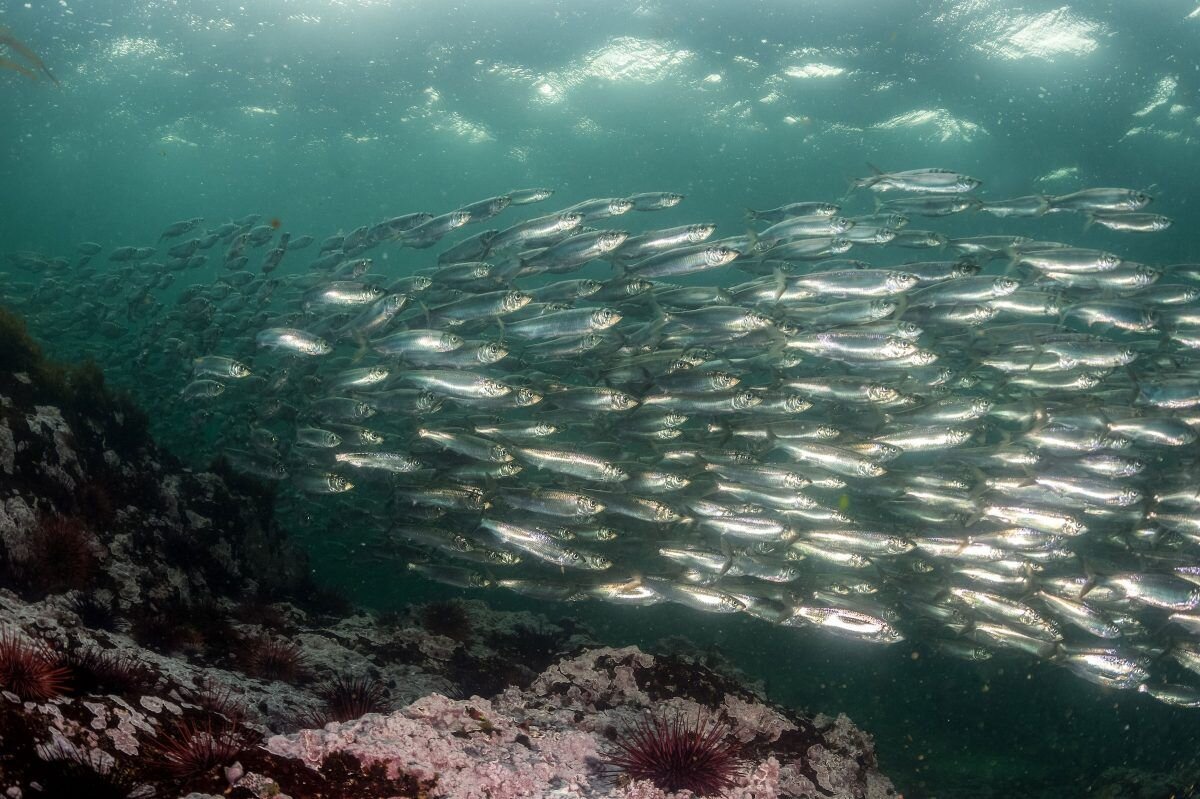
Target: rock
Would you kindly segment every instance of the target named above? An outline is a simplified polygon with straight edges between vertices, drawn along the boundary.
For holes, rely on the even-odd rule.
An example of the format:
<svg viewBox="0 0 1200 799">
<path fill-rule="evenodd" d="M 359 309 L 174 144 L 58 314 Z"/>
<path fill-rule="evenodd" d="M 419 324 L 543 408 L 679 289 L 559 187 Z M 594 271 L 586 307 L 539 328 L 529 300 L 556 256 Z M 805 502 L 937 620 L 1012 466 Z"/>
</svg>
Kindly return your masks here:
<svg viewBox="0 0 1200 799">
<path fill-rule="evenodd" d="M 323 796 L 329 799 L 388 797 L 667 797 L 653 783 L 621 780 L 602 764 L 615 739 L 648 712 L 710 715 L 728 725 L 745 761 L 729 799 L 796 797 L 883 799 L 895 792 L 877 768 L 871 740 L 843 716 L 811 718 L 771 705 L 741 678 L 677 654 L 653 655 L 632 647 L 601 647 L 577 623 L 530 614 L 496 612 L 477 600 L 433 603 L 382 616 L 353 609 L 337 617 L 303 600 L 317 590 L 306 580 L 307 566 L 273 521 L 271 489 L 221 469 L 193 472 L 153 445 L 136 408 L 107 392 L 95 368 L 68 369 L 45 362 L 8 314 L 0 313 L 0 635 L 17 642 L 16 654 L 65 672 L 51 677 L 47 694 L 30 693 L 28 683 L 0 684 L 0 790 L 13 799 L 70 792 L 66 775 L 81 768 L 97 771 L 125 796 L 195 799 Z M 201 757 L 194 774 L 168 768 L 181 757 Z"/>
<path fill-rule="evenodd" d="M 461 799 L 501 799 L 524 796 L 600 797 L 664 797 L 663 791 L 643 783 L 620 785 L 601 765 L 612 731 L 627 728 L 651 708 L 691 718 L 699 711 L 728 724 L 731 736 L 741 742 L 745 763 L 737 785 L 728 795 L 755 798 L 819 796 L 862 799 L 897 795 L 892 784 L 878 771 L 870 739 L 843 716 L 829 724 L 777 709 L 730 680 L 697 664 L 651 656 L 634 647 L 591 649 L 551 665 L 525 690 L 511 688 L 496 697 L 455 700 L 434 693 L 396 712 L 270 738 L 265 746 L 272 754 L 295 759 L 318 771 L 332 755 L 350 755 L 366 769 L 379 768 L 392 780 L 414 781 L 428 796 Z"/>
</svg>

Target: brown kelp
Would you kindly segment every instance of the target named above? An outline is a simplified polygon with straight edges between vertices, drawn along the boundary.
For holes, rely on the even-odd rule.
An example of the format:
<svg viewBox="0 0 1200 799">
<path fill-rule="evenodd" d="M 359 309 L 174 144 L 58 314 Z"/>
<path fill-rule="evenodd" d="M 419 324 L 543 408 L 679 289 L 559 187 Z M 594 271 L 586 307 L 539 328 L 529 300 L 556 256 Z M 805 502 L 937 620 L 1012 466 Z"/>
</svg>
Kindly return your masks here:
<svg viewBox="0 0 1200 799">
<path fill-rule="evenodd" d="M 34 51 L 13 35 L 12 31 L 0 26 L 0 45 L 24 59 L 30 65 L 50 79 L 56 85 L 60 85 L 59 81 L 50 71 L 44 62 Z M 38 78 L 37 72 L 11 59 L 0 56 L 0 68 L 5 68 L 13 70 L 36 82 Z"/>
</svg>

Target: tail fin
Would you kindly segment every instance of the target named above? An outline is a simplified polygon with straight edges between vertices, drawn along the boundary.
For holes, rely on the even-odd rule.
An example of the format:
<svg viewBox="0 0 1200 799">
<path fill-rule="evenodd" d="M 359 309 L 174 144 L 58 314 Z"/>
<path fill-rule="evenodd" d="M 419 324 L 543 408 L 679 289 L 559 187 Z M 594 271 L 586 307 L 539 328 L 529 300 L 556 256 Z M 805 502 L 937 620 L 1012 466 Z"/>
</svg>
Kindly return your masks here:
<svg viewBox="0 0 1200 799">
<path fill-rule="evenodd" d="M 1097 585 L 1099 580 L 1090 563 L 1085 559 L 1083 559 L 1083 564 L 1086 580 L 1079 594 L 1079 599 L 1084 599 Z"/>
<path fill-rule="evenodd" d="M 1095 214 L 1090 212 L 1086 212 L 1085 215 L 1086 219 L 1084 223 L 1083 230 L 1086 231 L 1092 227 L 1096 220 Z"/>
<path fill-rule="evenodd" d="M 747 222 L 751 222 L 756 221 L 759 217 L 759 213 L 753 209 L 747 208 L 745 215 Z"/>
<path fill-rule="evenodd" d="M 1015 245 L 1011 245 L 1004 248 L 1003 251 L 1008 257 L 1008 261 L 1003 274 L 1007 276 L 1018 270 L 1018 262 L 1020 258 L 1020 253 Z"/>
<path fill-rule="evenodd" d="M 747 230 L 747 236 L 749 240 L 749 244 L 747 248 L 747 254 L 751 254 L 755 253 L 760 237 L 758 232 L 752 228 L 748 227 Z"/>
<path fill-rule="evenodd" d="M 773 270 L 774 272 L 774 279 L 776 291 L 774 297 L 774 303 L 777 305 L 787 288 L 786 275 L 782 269 L 777 268 Z"/>
</svg>

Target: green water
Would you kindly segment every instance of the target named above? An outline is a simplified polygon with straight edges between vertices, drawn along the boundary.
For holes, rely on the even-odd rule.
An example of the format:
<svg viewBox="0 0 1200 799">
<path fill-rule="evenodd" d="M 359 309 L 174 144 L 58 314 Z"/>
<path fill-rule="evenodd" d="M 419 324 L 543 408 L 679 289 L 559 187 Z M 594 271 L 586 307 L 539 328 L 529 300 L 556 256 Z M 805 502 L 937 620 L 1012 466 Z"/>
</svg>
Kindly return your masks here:
<svg viewBox="0 0 1200 799">
<path fill-rule="evenodd" d="M 663 225 L 716 221 L 725 236 L 744 231 L 743 209 L 808 199 L 838 199 L 871 162 L 889 170 L 938 165 L 981 177 L 989 198 L 1113 185 L 1150 190 L 1175 221 L 1170 231 L 1136 241 L 1136 259 L 1153 264 L 1197 260 L 1195 188 L 1200 181 L 1200 22 L 1192 2 L 827 2 L 696 2 L 641 0 L 602 2 L 166 1 L 4 4 L 0 22 L 39 54 L 62 85 L 1 71 L 0 253 L 27 250 L 73 257 L 76 243 L 152 244 L 169 222 L 202 215 L 211 224 L 257 212 L 296 235 L 325 236 L 409 211 L 440 212 L 517 187 L 552 186 L 558 208 L 583 199 L 658 190 L 684 193 L 686 202 L 654 219 Z M 497 606 L 581 617 L 605 640 L 644 644 L 678 633 L 720 651 L 783 702 L 829 713 L 845 712 L 877 738 L 882 767 L 909 796 L 1093 796 L 1106 769 L 1199 774 L 1200 714 L 1084 683 L 1064 671 L 1010 654 L 976 665 L 926 654 L 904 643 L 884 649 L 769 628 L 751 618 L 706 616 L 673 605 L 631 610 L 592 603 L 548 605 L 497 592 L 476 595 Z M 55 324 L 78 303 L 118 303 L 127 299 L 74 290 L 69 272 L 28 310 L 32 329 L 58 358 L 95 357 L 113 382 L 152 409 L 156 435 L 185 460 L 203 467 L 217 452 L 221 426 L 177 402 L 182 374 L 143 368 L 120 341 L 86 329 L 58 335 Z M 280 519 L 311 550 L 318 577 L 376 609 L 466 593 L 407 576 L 398 562 L 365 545 L 371 512 L 349 517 L 314 503 L 282 502 Z M 1081 234 L 1078 218 L 1017 220 L 1004 231 L 1122 251 L 1131 240 L 1101 229 Z M 383 262 L 393 276 L 425 264 L 428 256 L 407 252 Z M 164 300 L 219 274 L 210 264 L 163 292 Z M 953 235 L 979 231 L 979 223 L 951 219 L 935 228 Z M 1146 796 L 1168 795 L 1139 773 Z"/>
</svg>

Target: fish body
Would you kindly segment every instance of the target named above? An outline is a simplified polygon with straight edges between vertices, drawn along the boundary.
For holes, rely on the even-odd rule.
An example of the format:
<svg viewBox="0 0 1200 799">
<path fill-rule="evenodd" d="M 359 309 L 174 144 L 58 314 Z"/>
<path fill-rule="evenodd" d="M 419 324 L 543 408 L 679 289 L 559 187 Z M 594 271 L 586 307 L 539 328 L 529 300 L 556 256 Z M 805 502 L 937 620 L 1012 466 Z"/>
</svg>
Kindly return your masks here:
<svg viewBox="0 0 1200 799">
<path fill-rule="evenodd" d="M 875 175 L 855 181 L 855 188 L 866 188 L 879 193 L 894 191 L 927 194 L 959 194 L 969 192 L 981 185 L 980 180 L 948 170 L 935 168 L 886 173 L 875 169 Z"/>
</svg>

